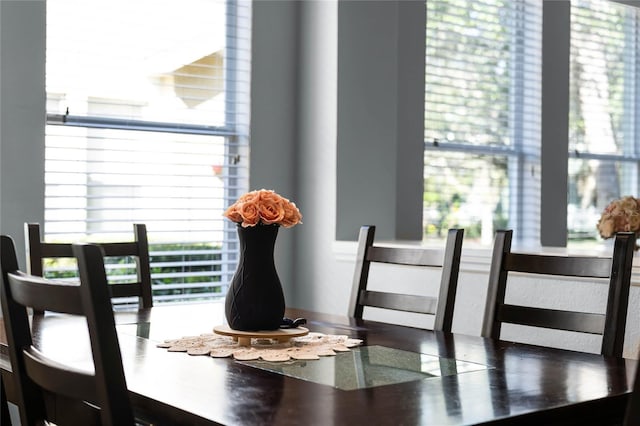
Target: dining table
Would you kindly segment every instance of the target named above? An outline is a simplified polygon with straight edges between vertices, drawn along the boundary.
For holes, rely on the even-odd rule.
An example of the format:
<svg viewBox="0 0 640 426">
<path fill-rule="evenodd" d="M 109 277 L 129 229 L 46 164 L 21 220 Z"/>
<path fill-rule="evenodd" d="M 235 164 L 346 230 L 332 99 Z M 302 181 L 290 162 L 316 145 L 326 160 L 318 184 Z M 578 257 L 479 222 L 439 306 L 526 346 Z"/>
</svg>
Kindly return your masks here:
<svg viewBox="0 0 640 426">
<path fill-rule="evenodd" d="M 290 308 L 284 314 L 289 318 L 305 318 L 304 328 L 316 336 L 345 336 L 360 343 L 345 350 L 313 359 L 292 359 L 285 361 L 245 360 L 168 350 L 165 343 L 176 339 L 212 335 L 214 328 L 226 324 L 223 300 L 184 304 L 158 304 L 148 309 L 115 309 L 114 315 L 127 383 L 135 414 L 149 423 L 165 425 L 436 425 L 515 424 L 523 425 L 612 424 L 621 422 L 635 372 L 636 360 L 511 342 L 457 333 L 448 333 Z M 54 358 L 84 368 L 91 368 L 90 348 L 85 324 L 75 316 L 47 314 L 33 317 L 34 345 Z M 12 396 L 11 369 L 3 324 L 0 328 L 0 367 L 10 401 Z M 295 339 L 284 343 L 294 345 Z"/>
</svg>

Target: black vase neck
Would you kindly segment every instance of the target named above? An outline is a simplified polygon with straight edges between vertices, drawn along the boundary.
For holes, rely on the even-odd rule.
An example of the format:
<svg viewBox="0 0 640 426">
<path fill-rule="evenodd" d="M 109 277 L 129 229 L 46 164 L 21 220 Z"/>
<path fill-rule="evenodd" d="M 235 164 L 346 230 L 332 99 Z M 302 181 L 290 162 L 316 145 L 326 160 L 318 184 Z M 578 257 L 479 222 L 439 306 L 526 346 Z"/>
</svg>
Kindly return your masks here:
<svg viewBox="0 0 640 426">
<path fill-rule="evenodd" d="M 278 232 L 279 228 L 279 225 L 256 225 L 252 227 L 243 227 L 239 225 L 238 228 L 238 233 L 240 244 L 245 247 L 248 245 L 252 248 L 265 250 L 268 249 L 273 250 Z"/>
</svg>

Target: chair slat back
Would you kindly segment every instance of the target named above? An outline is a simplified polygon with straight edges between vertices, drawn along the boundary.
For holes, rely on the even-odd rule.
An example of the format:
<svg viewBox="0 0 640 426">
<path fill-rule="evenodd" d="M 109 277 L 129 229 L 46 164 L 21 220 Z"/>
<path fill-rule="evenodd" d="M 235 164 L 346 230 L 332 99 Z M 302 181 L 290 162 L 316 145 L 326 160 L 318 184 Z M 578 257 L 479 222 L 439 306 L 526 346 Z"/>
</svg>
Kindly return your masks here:
<svg viewBox="0 0 640 426">
<path fill-rule="evenodd" d="M 555 275 L 558 276 L 568 276 L 598 278 L 609 278 L 611 273 L 611 258 L 585 257 L 569 257 L 514 253 L 510 253 L 504 260 L 505 265 L 505 269 L 514 272 Z"/>
<path fill-rule="evenodd" d="M 10 275 L 9 280 L 12 287 L 12 297 L 17 303 L 34 308 L 37 312 L 43 310 L 45 306 L 51 310 L 56 312 L 80 315 L 83 311 L 77 284 L 59 283 L 55 286 L 49 285 L 46 279 L 32 275 L 26 274 L 20 271 L 16 271 Z"/>
<path fill-rule="evenodd" d="M 428 250 L 416 248 L 371 246 L 367 251 L 367 261 L 374 262 L 413 266 L 437 267 L 441 267 L 443 263 L 443 252 L 440 250 Z"/>
<path fill-rule="evenodd" d="M 428 248 L 402 247 L 390 247 L 374 245 L 375 231 L 375 226 L 363 226 L 360 231 L 351 298 L 349 309 L 349 315 L 355 318 L 362 318 L 365 306 L 375 307 L 399 311 L 420 313 L 435 316 L 433 329 L 451 331 L 454 304 L 456 292 L 464 230 L 460 229 L 449 229 L 445 250 Z M 373 291 L 367 288 L 371 263 L 381 263 L 421 267 L 441 268 L 441 277 L 438 297 L 389 292 Z"/>
<path fill-rule="evenodd" d="M 146 224 L 134 224 L 134 241 L 94 243 L 102 247 L 105 257 L 132 257 L 136 264 L 136 281 L 132 283 L 117 283 L 113 282 L 109 284 L 109 290 L 112 298 L 139 297 L 139 306 L 143 308 L 149 308 L 153 306 L 149 251 Z M 41 237 L 40 225 L 36 223 L 25 223 L 25 235 L 27 255 L 27 272 L 33 275 L 44 276 L 43 261 L 48 258 L 73 258 L 72 243 L 53 243 L 45 242 Z"/>
<path fill-rule="evenodd" d="M 3 234 L 0 238 L 0 260 L 2 279 L 0 288 L 10 357 L 21 422 L 25 426 L 41 424 L 45 421 L 57 421 L 59 414 L 47 410 L 46 400 L 50 394 L 85 402 L 82 406 L 95 412 L 93 419 L 95 424 L 110 425 L 133 425 L 134 421 L 123 369 L 120 348 L 116 332 L 101 249 L 96 245 L 73 245 L 73 252 L 77 256 L 80 274 L 80 283 L 70 284 L 47 280 L 41 277 L 19 271 L 14 243 L 10 237 Z M 52 359 L 33 346 L 32 333 L 27 308 L 40 308 L 44 310 L 83 316 L 86 320 L 93 358 L 94 371 L 85 371 Z M 87 417 L 71 418 L 71 424 L 87 424 Z M 33 329 L 37 329 L 36 319 L 42 316 L 35 314 Z"/>
<path fill-rule="evenodd" d="M 511 252 L 512 230 L 501 231 L 496 233 L 492 257 L 482 336 L 500 339 L 502 323 L 508 323 L 602 335 L 601 354 L 613 356 L 622 356 L 630 285 L 632 263 L 635 244 L 635 233 L 617 233 L 612 257 L 542 255 Z M 608 294 L 605 314 L 550 309 L 505 303 L 505 297 L 509 272 L 519 272 L 529 274 L 586 278 L 603 278 L 608 280 Z"/>
</svg>

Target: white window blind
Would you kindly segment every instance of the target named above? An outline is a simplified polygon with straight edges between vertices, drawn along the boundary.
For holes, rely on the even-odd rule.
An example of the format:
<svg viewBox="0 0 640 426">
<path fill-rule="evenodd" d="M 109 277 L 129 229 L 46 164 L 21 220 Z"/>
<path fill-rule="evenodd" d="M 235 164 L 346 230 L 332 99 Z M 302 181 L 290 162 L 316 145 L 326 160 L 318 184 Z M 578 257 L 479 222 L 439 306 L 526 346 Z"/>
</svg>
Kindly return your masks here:
<svg viewBox="0 0 640 426">
<path fill-rule="evenodd" d="M 250 41 L 250 1 L 188 0 L 173 2 L 114 0 L 107 1 L 47 0 L 47 56 L 46 69 L 47 115 L 45 166 L 45 239 L 51 241 L 103 241 L 133 238 L 132 223 L 146 223 L 151 253 L 153 288 L 155 301 L 188 300 L 223 296 L 235 267 L 237 252 L 235 229 L 222 216 L 225 207 L 247 190 Z M 50 275 L 60 273 L 51 264 Z"/>
<path fill-rule="evenodd" d="M 423 215 L 425 238 L 442 237 L 450 227 L 465 227 L 465 237 L 486 243 L 491 243 L 495 229 L 513 228 L 518 239 L 537 238 L 539 208 L 540 177 L 539 168 L 542 2 L 525 0 L 481 0 L 472 2 L 463 0 L 427 0 L 425 95 L 424 211 Z"/>
<path fill-rule="evenodd" d="M 571 2 L 570 108 L 569 121 L 569 156 L 568 223 L 569 238 L 574 241 L 594 239 L 598 238 L 595 226 L 604 207 L 612 200 L 624 195 L 638 196 L 638 169 L 640 158 L 638 154 L 638 134 L 636 126 L 639 111 L 637 106 L 639 74 L 638 63 L 638 9 L 605 0 L 584 0 Z"/>
</svg>

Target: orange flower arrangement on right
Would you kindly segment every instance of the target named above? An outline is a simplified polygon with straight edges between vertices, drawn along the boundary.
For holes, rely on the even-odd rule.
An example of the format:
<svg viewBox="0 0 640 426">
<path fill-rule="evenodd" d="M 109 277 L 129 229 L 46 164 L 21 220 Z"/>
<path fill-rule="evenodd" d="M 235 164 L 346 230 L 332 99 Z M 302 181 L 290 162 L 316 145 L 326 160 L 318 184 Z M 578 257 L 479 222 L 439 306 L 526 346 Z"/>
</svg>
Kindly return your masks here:
<svg viewBox="0 0 640 426">
<path fill-rule="evenodd" d="M 612 201 L 604 210 L 598 222 L 597 227 L 601 237 L 606 239 L 612 237 L 618 232 L 633 232 L 638 233 L 640 230 L 640 201 L 636 198 L 632 196 L 624 196 L 622 198 Z"/>
<path fill-rule="evenodd" d="M 272 190 L 261 189 L 248 192 L 242 196 L 222 214 L 232 221 L 238 223 L 243 227 L 250 227 L 262 224 L 267 225 L 274 224 L 289 228 L 302 222 L 302 216 L 299 210 L 295 204 Z"/>
</svg>

